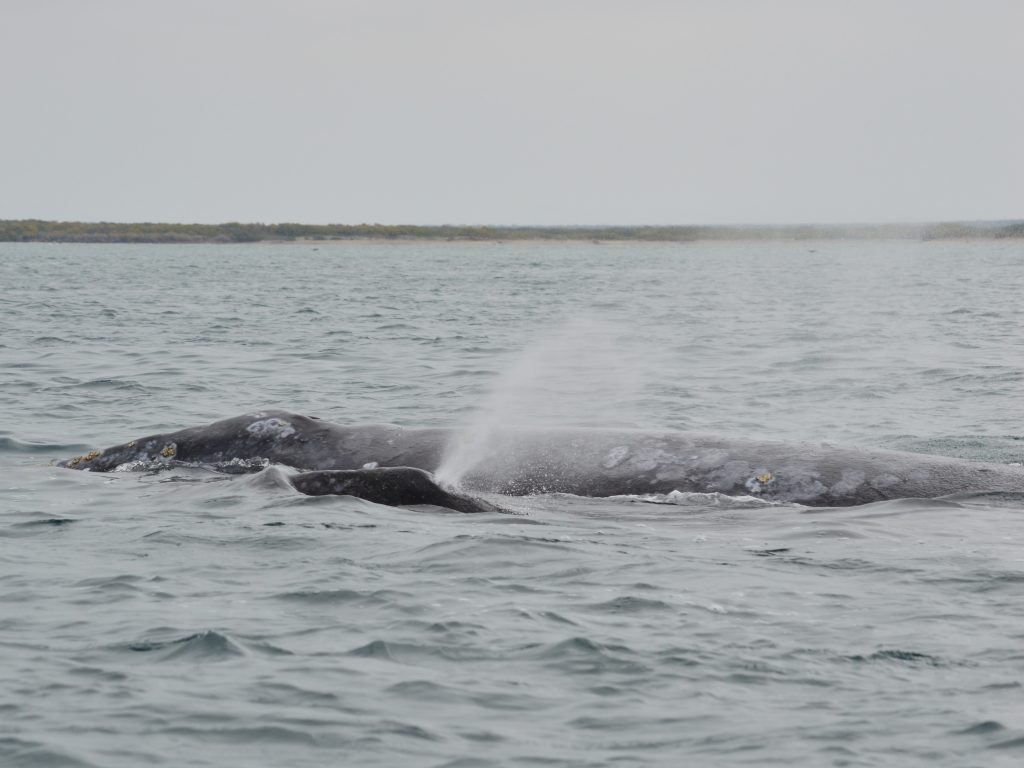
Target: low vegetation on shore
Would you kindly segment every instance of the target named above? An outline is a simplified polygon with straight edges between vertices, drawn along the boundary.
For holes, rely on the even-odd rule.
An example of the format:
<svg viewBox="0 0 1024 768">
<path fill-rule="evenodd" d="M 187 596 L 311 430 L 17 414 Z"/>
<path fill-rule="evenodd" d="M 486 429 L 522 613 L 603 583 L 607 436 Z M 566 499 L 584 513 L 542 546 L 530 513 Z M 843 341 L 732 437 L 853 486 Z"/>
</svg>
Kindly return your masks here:
<svg viewBox="0 0 1024 768">
<path fill-rule="evenodd" d="M 0 220 L 0 242 L 203 243 L 225 243 L 309 240 L 338 241 L 360 239 L 395 240 L 506 241 L 537 240 L 572 241 L 644 241 L 681 242 L 702 240 L 837 239 L 911 239 L 1024 238 L 1024 221 L 994 222 L 965 222 L 922 224 L 725 226 L 581 226 L 575 227 L 415 225 L 337 224 L 316 225 L 292 223 L 269 224 L 255 223 L 194 224 L 158 223 L 62 222 L 27 219 L 23 220 Z"/>
</svg>

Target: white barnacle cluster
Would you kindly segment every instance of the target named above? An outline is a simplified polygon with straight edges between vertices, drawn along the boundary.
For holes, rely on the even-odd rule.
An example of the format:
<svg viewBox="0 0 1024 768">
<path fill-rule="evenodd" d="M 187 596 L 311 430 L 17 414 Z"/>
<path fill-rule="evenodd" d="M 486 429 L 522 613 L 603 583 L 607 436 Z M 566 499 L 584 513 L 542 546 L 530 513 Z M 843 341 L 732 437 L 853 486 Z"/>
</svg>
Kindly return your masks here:
<svg viewBox="0 0 1024 768">
<path fill-rule="evenodd" d="M 611 469 L 619 465 L 629 457 L 631 452 L 629 446 L 623 445 L 611 448 L 602 463 L 602 466 L 607 469 Z"/>
<path fill-rule="evenodd" d="M 282 439 L 295 434 L 297 430 L 288 422 L 278 418 L 268 418 L 253 422 L 245 429 L 248 433 L 258 438 Z"/>
<path fill-rule="evenodd" d="M 153 463 L 144 459 L 138 459 L 126 462 L 119 464 L 113 468 L 112 472 L 128 472 L 143 471 L 150 468 Z"/>
<path fill-rule="evenodd" d="M 134 459 L 120 463 L 113 468 L 112 472 L 132 472 L 157 471 L 168 468 L 172 463 L 175 454 L 172 451 L 167 453 L 163 452 L 157 455 L 151 455 L 144 452 L 141 452 L 136 454 Z"/>
<path fill-rule="evenodd" d="M 218 462 L 214 465 L 218 471 L 228 474 L 245 474 L 257 472 L 267 468 L 270 464 L 269 459 L 262 457 L 255 457 L 247 458 L 235 457 L 227 461 Z"/>
<path fill-rule="evenodd" d="M 630 459 L 632 468 L 639 472 L 651 472 L 667 465 L 673 465 L 681 463 L 679 457 L 668 451 L 659 443 L 652 443 L 639 446 L 635 454 Z"/>
</svg>

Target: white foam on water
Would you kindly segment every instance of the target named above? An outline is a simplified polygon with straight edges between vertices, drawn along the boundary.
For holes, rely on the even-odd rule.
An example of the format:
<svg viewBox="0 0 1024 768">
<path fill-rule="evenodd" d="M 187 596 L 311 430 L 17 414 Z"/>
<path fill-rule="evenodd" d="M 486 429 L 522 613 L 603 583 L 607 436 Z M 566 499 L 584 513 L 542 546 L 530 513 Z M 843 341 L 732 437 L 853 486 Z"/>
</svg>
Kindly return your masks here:
<svg viewBox="0 0 1024 768">
<path fill-rule="evenodd" d="M 790 506 L 801 506 L 790 502 L 779 502 L 748 495 L 740 496 L 732 496 L 718 492 L 703 493 L 699 492 L 687 492 L 674 490 L 666 494 L 633 494 L 610 497 L 616 499 L 630 500 L 654 504 L 684 506 L 692 506 L 705 509 L 709 506 L 720 506 L 732 508 L 756 508 L 785 505 Z"/>
</svg>

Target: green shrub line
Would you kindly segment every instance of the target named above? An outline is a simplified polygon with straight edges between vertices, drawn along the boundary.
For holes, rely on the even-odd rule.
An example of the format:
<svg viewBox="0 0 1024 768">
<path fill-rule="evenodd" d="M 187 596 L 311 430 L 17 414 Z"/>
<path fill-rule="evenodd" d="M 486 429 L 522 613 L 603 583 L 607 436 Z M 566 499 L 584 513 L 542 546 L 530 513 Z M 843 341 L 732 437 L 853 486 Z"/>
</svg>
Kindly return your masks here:
<svg viewBox="0 0 1024 768">
<path fill-rule="evenodd" d="M 752 240 L 903 239 L 932 240 L 1024 237 L 1024 221 L 1000 222 L 957 222 L 922 224 L 696 226 L 472 226 L 444 225 L 436 226 L 369 224 L 227 223 L 217 224 L 72 222 L 24 219 L 20 220 L 0 220 L 0 242 L 191 243 L 234 243 L 307 240 L 338 241 L 361 239 L 386 240 L 519 241 L 527 240 L 687 242 L 701 240 Z"/>
</svg>

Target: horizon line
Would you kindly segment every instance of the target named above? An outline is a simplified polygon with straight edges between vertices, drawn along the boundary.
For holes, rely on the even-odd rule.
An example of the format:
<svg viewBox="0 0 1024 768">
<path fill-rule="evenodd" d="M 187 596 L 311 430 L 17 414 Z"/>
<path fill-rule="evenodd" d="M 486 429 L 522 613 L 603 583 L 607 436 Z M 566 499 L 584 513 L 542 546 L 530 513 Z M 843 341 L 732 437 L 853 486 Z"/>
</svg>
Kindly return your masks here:
<svg viewBox="0 0 1024 768">
<path fill-rule="evenodd" d="M 527 223 L 509 224 L 454 222 L 439 224 L 425 224 L 409 222 L 360 222 L 356 223 L 292 221 L 287 220 L 265 221 L 233 219 L 213 222 L 145 219 L 95 219 L 0 218 L 0 224 L 30 223 L 76 225 L 225 227 L 237 225 L 263 227 L 287 226 L 365 228 L 408 227 L 422 229 L 464 228 L 513 230 L 518 229 L 637 229 L 641 228 L 694 229 L 777 227 L 789 228 L 804 227 L 823 227 L 838 228 L 861 227 L 921 227 L 945 225 L 989 225 L 996 226 L 1024 223 L 1024 218 L 946 219 L 916 220 L 798 221 L 707 223 L 608 223 L 600 224 L 578 223 L 540 224 Z"/>
</svg>

